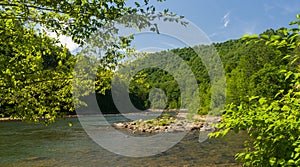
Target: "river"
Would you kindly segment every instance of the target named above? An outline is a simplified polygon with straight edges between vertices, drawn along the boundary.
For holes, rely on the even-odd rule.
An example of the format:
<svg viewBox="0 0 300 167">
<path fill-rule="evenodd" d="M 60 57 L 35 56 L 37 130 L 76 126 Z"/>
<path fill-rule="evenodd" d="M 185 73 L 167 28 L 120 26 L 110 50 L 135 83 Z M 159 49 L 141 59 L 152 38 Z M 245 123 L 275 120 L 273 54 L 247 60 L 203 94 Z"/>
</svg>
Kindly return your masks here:
<svg viewBox="0 0 300 167">
<path fill-rule="evenodd" d="M 180 142 L 170 149 L 162 153 L 153 156 L 136 158 L 122 156 L 108 151 L 95 143 L 86 133 L 79 122 L 78 118 L 69 118 L 67 119 L 58 121 L 48 126 L 41 124 L 26 123 L 21 121 L 0 121 L 0 166 L 6 167 L 31 166 L 73 166 L 71 167 L 80 166 L 118 166 L 122 167 L 128 166 L 132 167 L 137 166 L 200 166 L 238 166 L 234 159 L 235 153 L 243 149 L 243 142 L 246 138 L 245 133 L 236 134 L 232 133 L 226 137 L 215 139 L 209 139 L 201 143 L 198 141 L 199 137 L 199 133 L 188 133 Z M 114 116 L 105 117 L 110 120 L 119 121 L 125 118 L 114 114 Z M 110 125 L 103 125 L 104 128 Z M 69 126 L 71 122 L 73 126 Z"/>
</svg>

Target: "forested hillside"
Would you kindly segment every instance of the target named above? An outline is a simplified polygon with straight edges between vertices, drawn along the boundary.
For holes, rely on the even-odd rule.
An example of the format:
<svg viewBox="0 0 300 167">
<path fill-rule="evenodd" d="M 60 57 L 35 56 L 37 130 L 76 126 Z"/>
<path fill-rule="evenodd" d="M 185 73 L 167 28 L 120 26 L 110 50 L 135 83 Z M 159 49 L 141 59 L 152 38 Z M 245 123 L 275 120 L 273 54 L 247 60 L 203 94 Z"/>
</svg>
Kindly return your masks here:
<svg viewBox="0 0 300 167">
<path fill-rule="evenodd" d="M 216 50 L 222 61 L 226 76 L 226 97 L 217 97 L 226 100 L 227 104 L 233 103 L 237 104 L 248 101 L 248 97 L 257 96 L 273 97 L 278 91 L 283 89 L 287 90 L 289 86 L 285 80 L 285 75 L 279 72 L 283 69 L 294 68 L 288 64 L 288 60 L 283 58 L 280 50 L 274 47 L 265 45 L 263 42 L 249 42 L 249 40 L 238 39 L 229 41 L 222 43 L 215 43 L 209 46 L 203 45 L 188 48 L 174 49 L 146 55 L 144 56 L 170 55 L 168 56 L 176 55 L 180 56 L 190 67 L 197 81 L 199 88 L 200 101 L 201 105 L 198 109 L 198 114 L 207 114 L 213 106 L 212 114 L 221 114 L 216 99 L 211 106 L 211 81 L 206 67 L 201 58 L 204 54 L 207 57 L 212 56 Z M 130 96 L 133 103 L 138 109 L 145 109 L 150 107 L 149 94 L 154 88 L 162 89 L 165 93 L 166 99 L 158 97 L 161 101 L 154 101 L 152 105 L 161 107 L 165 109 L 176 109 L 181 107 L 180 98 L 181 91 L 175 78 L 165 70 L 157 68 L 147 68 L 135 75 L 130 85 Z M 99 103 L 102 107 L 102 111 L 111 111 L 115 109 L 111 100 L 109 90 L 105 96 L 99 94 Z M 280 34 L 280 31 L 269 30 L 261 34 Z M 103 106 L 102 101 L 109 102 L 110 105 Z M 140 83 L 139 80 L 143 80 L 143 84 Z M 137 60 L 136 66 L 139 65 Z M 166 100 L 166 106 L 164 104 Z"/>
<path fill-rule="evenodd" d="M 240 39 L 227 41 L 223 43 L 216 43 L 209 46 L 203 45 L 190 48 L 181 48 L 149 54 L 144 56 L 166 55 L 171 56 L 175 54 L 182 58 L 191 69 L 199 87 L 200 105 L 197 110 L 198 114 L 207 114 L 211 109 L 213 114 L 221 114 L 218 99 L 222 101 L 226 100 L 227 104 L 233 103 L 238 104 L 243 101 L 247 101 L 247 97 L 263 95 L 267 97 L 271 97 L 277 92 L 282 89 L 288 89 L 289 85 L 285 82 L 283 74 L 278 71 L 282 69 L 294 68 L 287 64 L 288 60 L 284 59 L 279 49 L 271 46 L 267 46 L 262 42 L 251 42 Z M 1 115 L 18 117 L 32 113 L 38 113 L 41 106 L 46 106 L 40 116 L 68 114 L 73 109 L 71 88 L 72 80 L 72 69 L 75 61 L 80 55 L 73 56 L 68 52 L 66 48 L 55 46 L 55 41 L 47 37 L 36 34 L 18 26 L 18 22 L 5 25 L 9 28 L 18 29 L 23 32 L 19 39 L 19 43 L 25 43 L 21 41 L 31 39 L 34 50 L 22 50 L 24 47 L 15 48 L 10 46 L 11 34 L 7 31 L 2 31 L 1 43 L 8 43 L 0 48 L 2 53 L 1 64 L 3 70 L 6 67 L 11 67 L 6 70 L 1 72 L 1 76 L 6 82 L 0 83 L 2 88 L 1 91 Z M 132 78 L 130 85 L 130 97 L 133 104 L 138 108 L 143 110 L 149 108 L 150 106 L 163 109 L 173 109 L 184 108 L 181 104 L 181 91 L 177 82 L 171 74 L 164 70 L 157 68 L 148 68 L 141 71 Z M 211 81 L 206 67 L 201 58 L 203 55 L 209 57 L 217 52 L 222 61 L 226 76 L 226 97 L 219 97 L 211 103 Z M 110 79 L 103 79 L 103 76 L 112 76 L 112 71 L 108 70 L 104 70 L 99 67 L 96 82 L 98 102 L 102 112 L 107 113 L 118 113 L 113 103 L 110 90 L 105 90 L 104 96 L 102 87 L 109 88 Z M 153 88 L 161 89 L 167 97 L 155 98 L 159 100 L 150 102 L 149 95 Z M 31 53 L 31 61 L 22 58 L 22 53 Z M 268 30 L 263 34 L 280 34 L 280 32 L 272 30 Z M 25 96 L 32 100 L 28 103 L 22 102 L 21 96 Z M 185 91 L 191 91 L 188 86 Z M 15 104 L 24 104 L 25 106 Z"/>
</svg>

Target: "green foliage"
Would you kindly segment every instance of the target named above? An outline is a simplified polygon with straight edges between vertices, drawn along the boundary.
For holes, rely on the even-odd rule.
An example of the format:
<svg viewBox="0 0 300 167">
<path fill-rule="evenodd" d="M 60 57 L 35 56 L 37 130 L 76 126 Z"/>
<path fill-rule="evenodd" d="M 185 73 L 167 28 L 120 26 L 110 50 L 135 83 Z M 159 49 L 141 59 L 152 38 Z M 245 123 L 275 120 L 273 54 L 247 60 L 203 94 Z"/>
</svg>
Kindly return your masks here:
<svg viewBox="0 0 300 167">
<path fill-rule="evenodd" d="M 5 0 L 0 3 L 0 59 L 1 73 L 0 88 L 1 106 L 0 115 L 5 116 L 20 117 L 26 119 L 37 121 L 41 118 L 50 118 L 49 122 L 73 110 L 73 103 L 81 104 L 79 98 L 72 98 L 73 94 L 71 84 L 80 87 L 80 78 L 73 79 L 74 72 L 84 79 L 89 77 L 86 73 L 96 71 L 96 81 L 92 80 L 84 82 L 96 87 L 97 96 L 98 100 L 108 102 L 99 108 L 110 108 L 105 105 L 113 105 L 110 90 L 110 84 L 113 73 L 118 67 L 119 60 L 127 56 L 117 51 L 125 48 L 128 54 L 132 51 L 129 45 L 134 36 L 118 36 L 118 29 L 115 24 L 141 29 L 148 28 L 153 31 L 159 32 L 158 27 L 153 21 L 159 17 L 166 21 L 180 21 L 181 18 L 166 10 L 155 13 L 155 7 L 146 0 L 141 3 L 136 2 L 134 7 L 127 6 L 123 0 L 104 1 L 100 0 L 90 1 L 72 0 L 48 1 L 38 0 L 34 1 L 15 1 Z M 263 34 L 243 37 L 250 39 L 260 39 L 260 42 L 246 42 L 242 40 L 233 40 L 209 46 L 202 45 L 198 46 L 154 53 L 153 55 L 177 55 L 184 60 L 194 74 L 199 90 L 200 106 L 195 106 L 195 110 L 200 114 L 206 114 L 210 111 L 216 114 L 220 114 L 222 103 L 226 98 L 228 103 L 238 104 L 247 101 L 245 97 L 253 95 L 272 97 L 274 93 L 282 89 L 287 91 L 290 87 L 283 74 L 278 72 L 283 69 L 287 71 L 287 76 L 294 72 L 288 72 L 298 67 L 299 61 L 294 56 L 298 51 L 298 46 L 292 43 L 298 40 L 297 29 L 289 29 L 283 28 L 276 31 L 270 29 Z M 166 94 L 166 102 L 162 96 L 152 103 L 162 106 L 166 103 L 165 109 L 185 108 L 198 99 L 191 98 L 195 92 L 187 85 L 192 83 L 188 76 L 180 75 L 181 79 L 187 81 L 180 91 L 178 81 L 169 72 L 155 68 L 141 71 L 132 78 L 130 85 L 130 98 L 139 109 L 147 109 L 151 104 L 149 100 L 149 93 L 155 88 L 161 89 Z M 214 75 L 210 77 L 208 71 L 217 71 L 220 67 L 210 66 L 206 67 L 201 58 L 212 57 L 216 48 L 222 60 L 226 73 L 228 87 L 227 97 L 214 93 L 221 90 L 225 81 L 214 79 Z M 46 36 L 46 32 L 42 30 L 37 30 L 37 26 L 60 34 L 71 36 L 74 41 L 79 44 L 90 43 L 77 55 L 72 57 L 67 49 L 59 45 L 57 41 Z M 174 63 L 166 66 L 166 70 L 175 68 L 184 73 L 184 65 Z M 187 92 L 189 104 L 181 103 L 181 92 Z M 79 92 L 81 96 L 88 95 L 96 90 L 85 89 Z M 73 72 L 73 66 L 76 60 L 82 65 L 78 71 Z M 102 58 L 95 57 L 99 48 L 106 51 Z M 90 68 L 87 66 L 97 63 L 101 65 Z M 293 65 L 287 66 L 287 62 L 293 62 Z M 218 85 L 212 89 L 211 84 Z M 268 42 L 268 46 L 263 44 Z M 211 60 L 212 64 L 215 60 Z"/>
<path fill-rule="evenodd" d="M 243 101 L 247 101 L 247 96 L 262 95 L 262 96 L 271 97 L 273 96 L 272 92 L 277 92 L 284 87 L 285 82 L 283 78 L 283 74 L 279 74 L 279 67 L 286 68 L 288 63 L 281 58 L 285 57 L 279 53 L 281 52 L 275 48 L 271 46 L 267 46 L 262 42 L 243 42 L 241 47 L 241 45 L 236 43 L 230 54 L 233 57 L 225 57 L 221 59 L 225 61 L 225 68 L 231 71 L 227 71 L 227 78 L 226 76 L 227 83 L 227 98 L 226 100 L 228 104 L 233 103 L 238 104 Z M 269 74 L 269 72 L 273 74 L 278 73 L 278 75 L 274 76 Z M 231 63 L 229 60 L 231 59 L 235 61 Z M 234 66 L 236 67 L 228 67 L 228 65 Z"/>
<path fill-rule="evenodd" d="M 134 95 L 138 97 L 142 100 L 143 100 L 146 107 L 150 107 L 150 105 L 155 109 L 178 109 L 180 106 L 180 99 L 179 101 L 180 93 L 179 88 L 173 77 L 165 71 L 158 69 L 154 68 L 150 68 L 148 69 L 144 69 L 133 78 L 130 87 L 130 91 Z M 163 93 L 167 96 L 165 98 L 162 93 Z M 161 90 L 161 92 L 158 92 L 158 90 Z M 152 97 L 150 97 L 152 92 Z M 151 103 L 148 101 L 149 99 Z M 143 80 L 143 82 L 140 81 Z"/>
<path fill-rule="evenodd" d="M 73 67 L 76 61 L 88 65 L 96 62 L 101 64 L 94 72 L 97 72 L 95 85 L 98 93 L 105 93 L 110 87 L 110 79 L 112 75 L 112 70 L 115 70 L 118 64 L 118 60 L 125 57 L 118 50 L 125 49 L 130 52 L 129 44 L 133 38 L 133 35 L 123 36 L 119 36 L 117 25 L 122 25 L 125 27 L 131 27 L 139 29 L 150 28 L 150 30 L 158 32 L 158 27 L 153 21 L 158 18 L 179 22 L 183 18 L 175 15 L 167 10 L 160 12 L 155 12 L 155 7 L 147 0 L 140 4 L 136 3 L 132 6 L 127 6 L 124 0 L 113 0 L 109 1 L 97 0 L 90 1 L 74 0 L 59 0 L 47 1 L 43 0 L 27 1 L 1 0 L 0 5 L 0 95 L 1 100 L 0 105 L 0 116 L 8 116 L 21 118 L 33 121 L 38 121 L 42 118 L 45 123 L 52 122 L 57 118 L 62 117 L 75 109 L 73 104 L 83 104 L 77 96 L 72 91 L 72 84 L 80 84 L 78 78 L 74 79 Z M 72 56 L 67 48 L 60 45 L 57 39 L 52 39 L 45 35 L 49 32 L 54 32 L 57 36 L 64 35 L 72 37 L 73 41 L 81 45 L 88 43 L 90 44 L 78 55 Z M 84 73 L 91 69 L 86 66 L 76 72 L 84 79 L 90 77 Z M 105 51 L 105 55 L 99 59 L 95 58 L 95 51 L 100 48 Z M 80 95 L 88 95 L 96 90 L 87 89 L 82 91 Z M 186 24 L 184 21 L 179 23 Z"/>
<path fill-rule="evenodd" d="M 175 123 L 176 119 L 172 116 L 166 113 L 167 114 L 162 114 L 160 117 L 153 119 L 142 121 L 143 122 L 138 121 L 137 124 L 137 125 L 142 126 L 146 126 L 144 125 L 149 126 L 167 126 L 173 123 Z"/>
<path fill-rule="evenodd" d="M 166 126 L 168 124 L 166 122 L 162 122 L 161 121 L 160 126 Z"/>
<path fill-rule="evenodd" d="M 214 44 L 209 46 L 203 45 L 187 48 L 175 49 L 168 51 L 164 51 L 148 55 L 148 56 L 167 55 L 179 55 L 191 69 L 196 79 L 199 88 L 200 106 L 196 109 L 200 115 L 207 114 L 210 110 L 210 114 L 219 115 L 222 108 L 222 102 L 226 100 L 227 104 L 233 103 L 238 104 L 242 102 L 248 102 L 247 97 L 252 96 L 257 96 L 273 97 L 280 89 L 288 90 L 290 86 L 288 82 L 286 82 L 284 74 L 280 73 L 281 69 L 290 69 L 295 68 L 287 64 L 288 62 L 281 53 L 282 51 L 273 46 L 266 46 L 263 41 L 257 42 L 248 42 L 241 40 L 232 40 L 222 43 Z M 166 109 L 184 108 L 180 104 L 180 90 L 177 83 L 172 75 L 163 70 L 152 68 L 141 70 L 132 80 L 130 87 L 130 92 L 141 98 L 144 102 L 146 109 L 150 105 L 148 100 L 150 91 L 154 88 L 158 88 L 164 91 L 167 97 Z M 213 49 L 217 50 L 226 72 L 226 81 L 219 80 L 215 81 L 209 76 L 207 67 L 203 64 L 203 56 L 209 57 L 213 57 Z M 227 87 L 227 92 L 226 97 L 212 94 L 219 91 L 225 86 Z M 269 30 L 260 35 L 269 34 L 275 34 L 279 31 Z M 212 90 L 211 86 L 212 82 L 216 85 Z M 172 69 L 171 65 L 166 69 Z M 179 67 L 175 69 L 181 70 Z"/>
<path fill-rule="evenodd" d="M 52 122 L 56 117 L 60 117 L 73 109 L 71 89 L 72 77 L 72 67 L 74 62 L 74 59 L 66 48 L 57 45 L 56 41 L 42 34 L 36 34 L 34 29 L 26 28 L 21 25 L 20 22 L 13 22 L 10 20 L 0 20 L 0 70 L 1 68 L 0 75 L 0 96 L 1 100 L 0 105 L 1 107 L 0 112 L 2 116 L 8 116 L 28 119 L 34 121 L 38 121 L 39 118 L 47 118 L 51 116 L 51 119 L 46 121 Z"/>
<path fill-rule="evenodd" d="M 277 100 L 268 100 L 265 98 L 251 97 L 248 103 L 242 103 L 239 105 L 227 105 L 226 112 L 223 117 L 223 122 L 218 127 L 222 129 L 222 131 L 213 133 L 214 136 L 225 135 L 232 129 L 236 132 L 242 130 L 246 130 L 251 138 L 245 142 L 245 151 L 236 155 L 237 160 L 241 161 L 246 166 L 287 166 L 292 165 L 299 166 L 300 162 L 299 151 L 297 151 L 300 146 L 300 123 L 299 119 L 300 115 L 299 111 L 300 107 L 299 91 L 290 90 L 289 92 L 283 92 L 282 90 L 283 97 Z"/>
<path fill-rule="evenodd" d="M 201 59 L 195 51 L 196 50 L 201 53 L 211 55 L 212 46 L 206 46 L 202 45 L 200 46 L 195 46 L 194 48 L 188 47 L 190 48 L 175 49 L 168 51 L 164 51 L 156 53 L 146 55 L 142 58 L 151 57 L 158 57 L 162 55 L 166 55 L 171 56 L 177 55 L 184 60 L 182 63 L 178 62 L 172 62 L 167 64 L 164 70 L 157 68 L 148 68 L 144 69 L 138 73 L 132 78 L 130 86 L 130 92 L 140 97 L 144 100 L 144 104 L 148 107 L 151 105 L 148 100 L 150 92 L 154 89 L 160 89 L 165 93 L 166 97 L 166 104 L 164 109 L 172 109 L 187 108 L 189 104 L 182 104 L 181 97 L 181 93 L 184 92 L 191 96 L 194 92 L 189 85 L 183 85 L 184 90 L 181 90 L 179 86 L 178 80 L 185 81 L 185 84 L 197 84 L 199 85 L 200 103 L 200 107 L 196 106 L 195 111 L 199 110 L 199 113 L 206 114 L 208 113 L 210 106 L 210 79 L 206 68 L 203 63 Z M 177 73 L 186 74 L 184 71 L 186 70 L 184 65 L 188 65 L 191 70 L 195 76 L 190 77 L 186 75 L 177 76 L 173 76 L 170 72 L 176 71 Z M 164 104 L 163 97 L 160 97 L 156 104 Z M 137 66 L 142 65 L 138 60 L 135 64 Z M 194 83 L 190 83 L 192 82 L 191 78 L 195 78 L 196 82 Z M 194 99 L 190 98 L 189 101 L 191 104 Z"/>
<path fill-rule="evenodd" d="M 146 124 L 153 124 L 153 120 L 148 120 L 147 119 Z"/>
<path fill-rule="evenodd" d="M 157 27 L 158 26 L 151 22 L 156 18 L 163 18 L 169 21 L 176 21 L 178 22 L 181 17 L 175 17 L 176 15 L 166 10 L 155 13 L 156 9 L 148 0 L 143 1 L 141 4 L 136 2 L 134 6 L 130 6 L 126 5 L 125 0 L 113 0 L 109 1 L 97 0 L 90 1 L 76 0 L 58 0 L 46 1 L 42 0 L 28 1 L 17 1 L 5 0 L 0 2 L 0 19 L 7 19 L 18 20 L 24 24 L 33 25 L 38 24 L 50 30 L 50 31 L 69 36 L 77 43 L 82 44 L 93 35 L 98 32 L 101 31 L 100 35 L 104 44 L 106 39 L 110 39 L 110 37 L 117 33 L 118 30 L 115 25 L 118 24 L 124 25 L 128 27 L 134 27 L 141 29 L 149 27 L 154 31 L 158 31 Z M 132 15 L 136 15 L 135 18 L 127 18 Z"/>
<path fill-rule="evenodd" d="M 257 73 L 258 74 L 251 77 L 254 82 L 277 83 L 269 87 L 269 92 L 266 92 L 267 89 L 256 88 L 254 92 L 260 95 L 250 97 L 248 101 L 243 101 L 238 104 L 229 104 L 224 111 L 223 119 L 221 123 L 217 125 L 221 130 L 210 135 L 216 137 L 225 135 L 231 130 L 237 132 L 241 130 L 246 130 L 250 136 L 249 140 L 245 142 L 245 151 L 236 155 L 237 160 L 241 161 L 244 166 L 300 166 L 300 111 L 299 68 L 299 64 L 297 63 L 300 43 L 299 38 L 299 28 L 292 28 L 290 29 L 282 28 L 277 31 L 270 31 L 262 35 L 253 37 L 245 36 L 245 40 L 250 40 L 250 42 L 264 42 L 266 45 L 277 49 L 283 60 L 289 60 L 289 66 L 277 66 L 281 69 L 276 69 L 268 65 Z M 298 14 L 297 16 L 298 21 L 292 22 L 292 24 L 300 24 Z M 258 76 L 263 73 L 266 76 Z M 277 93 L 273 91 L 280 89 Z M 274 87 L 278 83 L 278 87 L 274 88 Z M 287 84 L 279 84 L 285 82 Z"/>
</svg>

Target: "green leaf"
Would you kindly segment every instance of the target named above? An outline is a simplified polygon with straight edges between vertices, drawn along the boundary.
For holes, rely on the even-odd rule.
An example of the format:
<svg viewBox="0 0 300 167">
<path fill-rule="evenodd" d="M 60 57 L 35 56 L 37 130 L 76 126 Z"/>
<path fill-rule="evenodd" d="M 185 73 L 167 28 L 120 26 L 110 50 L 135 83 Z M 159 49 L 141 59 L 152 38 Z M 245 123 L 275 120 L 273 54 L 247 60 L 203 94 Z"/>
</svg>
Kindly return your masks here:
<svg viewBox="0 0 300 167">
<path fill-rule="evenodd" d="M 258 39 L 258 35 L 256 34 L 252 35 L 246 34 L 242 37 L 242 40 L 249 40 L 254 39 Z"/>
<path fill-rule="evenodd" d="M 289 79 L 290 77 L 293 73 L 292 71 L 288 71 L 285 76 L 285 80 Z"/>
<path fill-rule="evenodd" d="M 262 105 L 266 103 L 268 101 L 264 98 L 260 98 L 259 101 L 260 104 Z"/>
<path fill-rule="evenodd" d="M 291 159 L 289 160 L 288 161 L 288 165 L 294 165 L 295 163 L 295 161 Z"/>
<path fill-rule="evenodd" d="M 242 36 L 242 40 L 248 40 L 250 35 L 248 34 L 246 34 Z"/>
<path fill-rule="evenodd" d="M 289 106 L 285 105 L 282 107 L 282 111 L 290 111 L 291 108 Z"/>
<path fill-rule="evenodd" d="M 276 158 L 274 157 L 273 157 L 269 159 L 269 162 L 271 166 L 275 166 L 276 162 Z"/>
<path fill-rule="evenodd" d="M 260 37 L 261 39 L 268 40 L 269 39 L 269 35 L 263 34 L 261 34 Z"/>
<path fill-rule="evenodd" d="M 247 160 L 251 159 L 251 158 L 250 154 L 246 154 L 244 159 Z"/>
<path fill-rule="evenodd" d="M 275 98 L 282 94 L 283 94 L 284 90 L 280 90 L 275 96 Z"/>
<path fill-rule="evenodd" d="M 283 57 L 282 60 L 288 59 L 292 56 L 291 55 L 287 55 Z"/>
<path fill-rule="evenodd" d="M 258 99 L 260 97 L 258 96 L 251 96 L 249 99 L 249 101 L 251 101 L 255 99 Z"/>
<path fill-rule="evenodd" d="M 137 2 L 135 2 L 135 5 L 138 7 L 140 7 L 140 4 Z"/>
<path fill-rule="evenodd" d="M 278 35 L 271 35 L 270 39 L 273 41 L 275 40 L 279 40 L 282 39 L 282 36 Z"/>
</svg>

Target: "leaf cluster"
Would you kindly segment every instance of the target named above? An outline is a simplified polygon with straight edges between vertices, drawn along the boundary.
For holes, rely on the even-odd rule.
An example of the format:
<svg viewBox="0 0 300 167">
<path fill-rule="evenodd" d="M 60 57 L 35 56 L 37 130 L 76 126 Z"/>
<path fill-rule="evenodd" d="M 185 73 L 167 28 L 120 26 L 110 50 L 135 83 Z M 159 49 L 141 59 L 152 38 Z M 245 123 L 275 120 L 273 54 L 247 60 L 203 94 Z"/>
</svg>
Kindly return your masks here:
<svg viewBox="0 0 300 167">
<path fill-rule="evenodd" d="M 215 137 L 227 135 L 230 130 L 237 132 L 245 129 L 251 138 L 245 142 L 245 148 L 244 152 L 238 153 L 235 157 L 242 162 L 244 166 L 300 166 L 300 116 L 299 111 L 300 107 L 299 76 L 299 66 L 297 62 L 299 57 L 298 51 L 299 49 L 299 28 L 283 28 L 276 31 L 268 31 L 265 33 L 260 35 L 244 36 L 244 39 L 250 43 L 254 42 L 258 43 L 262 42 L 268 46 L 278 49 L 283 60 L 288 60 L 289 68 L 284 68 L 280 67 L 279 71 L 272 74 L 267 73 L 271 76 L 276 76 L 276 73 L 280 73 L 284 76 L 283 80 L 289 85 L 288 89 L 282 89 L 275 93 L 270 97 L 262 95 L 249 97 L 248 101 L 244 101 L 237 104 L 229 104 L 224 111 L 223 119 L 221 123 L 217 125 L 221 130 L 210 135 Z M 299 23 L 299 20 L 291 23 L 293 25 Z M 299 14 L 296 19 L 300 19 Z"/>
</svg>

